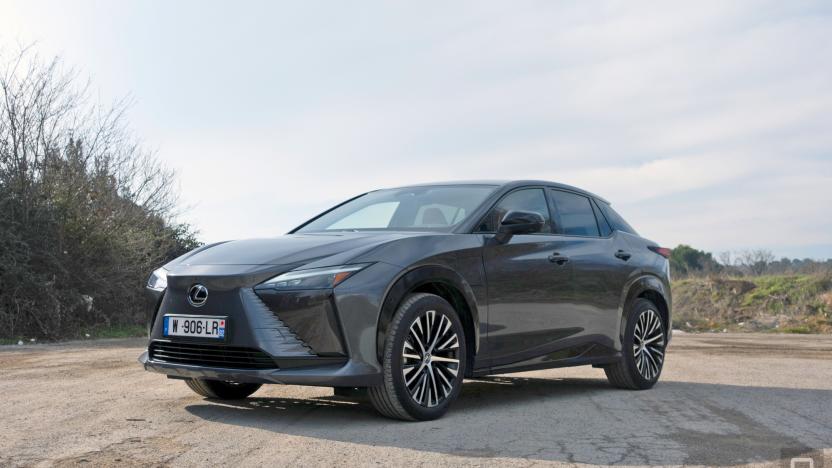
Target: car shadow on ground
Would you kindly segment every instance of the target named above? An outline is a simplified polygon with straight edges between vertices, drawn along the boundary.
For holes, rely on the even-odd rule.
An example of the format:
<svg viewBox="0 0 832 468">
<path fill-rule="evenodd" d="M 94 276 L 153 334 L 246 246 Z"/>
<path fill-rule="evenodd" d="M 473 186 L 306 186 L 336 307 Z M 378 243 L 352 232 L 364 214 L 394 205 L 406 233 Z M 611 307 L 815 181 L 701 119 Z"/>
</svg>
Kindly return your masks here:
<svg viewBox="0 0 832 468">
<path fill-rule="evenodd" d="M 410 423 L 387 420 L 377 415 L 366 401 L 331 396 L 306 399 L 254 397 L 238 401 L 206 401 L 186 407 L 191 414 L 215 423 L 260 428 L 278 433 L 375 446 L 386 446 L 464 456 L 505 457 L 596 464 L 689 464 L 722 466 L 753 462 L 775 462 L 786 453 L 800 453 L 832 445 L 832 391 L 674 382 L 660 382 L 653 390 L 636 392 L 614 389 L 601 379 L 548 379 L 517 377 L 493 377 L 466 381 L 459 399 L 444 418 L 436 421 Z"/>
</svg>

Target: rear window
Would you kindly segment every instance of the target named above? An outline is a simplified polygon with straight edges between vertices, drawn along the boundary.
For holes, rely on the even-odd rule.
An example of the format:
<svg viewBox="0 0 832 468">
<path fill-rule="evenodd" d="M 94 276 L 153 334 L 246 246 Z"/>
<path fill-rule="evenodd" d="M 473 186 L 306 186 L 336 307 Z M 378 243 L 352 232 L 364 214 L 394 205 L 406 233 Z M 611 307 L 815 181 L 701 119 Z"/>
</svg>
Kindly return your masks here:
<svg viewBox="0 0 832 468">
<path fill-rule="evenodd" d="M 635 235 L 637 235 L 636 231 L 608 204 L 600 201 L 598 201 L 597 205 L 606 219 L 609 223 L 613 230 L 617 230 Z"/>
</svg>

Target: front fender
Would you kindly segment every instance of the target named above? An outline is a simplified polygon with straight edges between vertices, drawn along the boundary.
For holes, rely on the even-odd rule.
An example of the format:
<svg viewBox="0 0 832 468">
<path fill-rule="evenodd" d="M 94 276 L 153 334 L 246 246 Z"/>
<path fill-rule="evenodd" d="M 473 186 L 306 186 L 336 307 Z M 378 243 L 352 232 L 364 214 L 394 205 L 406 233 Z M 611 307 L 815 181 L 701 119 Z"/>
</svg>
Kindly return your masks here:
<svg viewBox="0 0 832 468">
<path fill-rule="evenodd" d="M 475 294 L 471 286 L 459 273 L 448 267 L 440 265 L 421 265 L 405 271 L 396 279 L 392 283 L 387 292 L 379 317 L 377 329 L 376 346 L 379 360 L 382 356 L 386 333 L 399 305 L 409 292 L 432 283 L 438 283 L 452 288 L 458 295 L 461 304 L 451 304 L 458 308 L 462 306 L 470 315 L 471 330 L 467 330 L 473 338 L 473 347 L 474 355 L 479 350 L 480 336 L 479 309 Z"/>
</svg>

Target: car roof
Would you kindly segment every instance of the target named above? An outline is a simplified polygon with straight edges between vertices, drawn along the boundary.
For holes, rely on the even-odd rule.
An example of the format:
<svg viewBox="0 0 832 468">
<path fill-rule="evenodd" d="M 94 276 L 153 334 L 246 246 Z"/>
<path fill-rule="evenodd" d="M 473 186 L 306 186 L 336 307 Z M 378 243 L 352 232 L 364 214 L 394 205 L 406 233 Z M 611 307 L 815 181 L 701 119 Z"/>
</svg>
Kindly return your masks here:
<svg viewBox="0 0 832 468">
<path fill-rule="evenodd" d="M 530 185 L 540 185 L 563 189 L 579 193 L 597 199 L 607 204 L 611 204 L 606 199 L 583 189 L 562 183 L 540 180 L 462 180 L 460 181 L 434 182 L 409 185 L 394 188 L 422 187 L 427 186 L 443 186 L 466 185 L 489 185 L 499 187 L 505 191 L 518 187 Z"/>
</svg>

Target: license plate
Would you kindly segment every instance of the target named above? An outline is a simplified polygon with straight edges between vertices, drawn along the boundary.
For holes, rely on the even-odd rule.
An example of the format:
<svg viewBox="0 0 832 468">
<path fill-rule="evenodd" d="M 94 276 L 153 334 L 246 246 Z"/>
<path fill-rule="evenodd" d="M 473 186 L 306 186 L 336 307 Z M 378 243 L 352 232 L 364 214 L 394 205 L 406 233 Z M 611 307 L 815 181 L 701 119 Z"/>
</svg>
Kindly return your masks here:
<svg viewBox="0 0 832 468">
<path fill-rule="evenodd" d="M 227 323 L 227 318 L 218 316 L 169 315 L 164 315 L 164 328 L 163 332 L 164 336 L 172 336 L 217 339 L 221 340 L 225 338 L 225 334 Z"/>
</svg>

